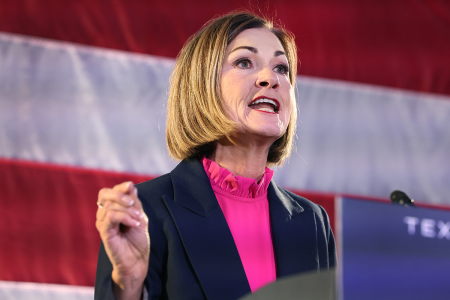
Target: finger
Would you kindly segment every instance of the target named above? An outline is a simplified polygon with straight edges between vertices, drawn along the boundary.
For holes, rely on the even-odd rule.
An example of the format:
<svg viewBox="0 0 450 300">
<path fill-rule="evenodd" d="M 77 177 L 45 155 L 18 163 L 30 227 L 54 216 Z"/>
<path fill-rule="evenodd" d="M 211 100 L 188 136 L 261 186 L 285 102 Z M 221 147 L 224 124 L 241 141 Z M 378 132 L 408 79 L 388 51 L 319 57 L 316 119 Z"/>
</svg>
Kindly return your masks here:
<svg viewBox="0 0 450 300">
<path fill-rule="evenodd" d="M 122 211 L 108 210 L 105 216 L 103 221 L 96 220 L 96 226 L 99 232 L 102 238 L 107 236 L 110 229 L 118 228 L 119 225 L 122 224 L 128 227 L 140 227 L 141 222 L 133 218 L 127 213 Z"/>
<path fill-rule="evenodd" d="M 129 201 L 134 203 L 130 205 L 132 206 L 139 210 L 143 211 L 142 203 L 141 202 L 138 197 L 138 191 L 137 189 L 133 184 L 129 190 L 131 192 L 123 196 L 125 197 L 123 200 L 124 202 Z M 132 200 L 134 201 L 131 201 Z"/>
<path fill-rule="evenodd" d="M 124 212 L 128 214 L 133 218 L 139 221 L 142 219 L 144 214 L 142 210 L 135 207 L 134 206 L 130 207 L 125 207 L 122 205 L 112 201 L 106 201 L 102 208 L 97 210 L 96 218 L 100 221 L 103 221 L 107 213 L 111 210 Z"/>
<path fill-rule="evenodd" d="M 138 198 L 138 191 L 133 182 L 131 181 L 127 181 L 129 182 L 124 182 L 114 187 L 113 190 L 117 190 L 123 192 L 127 196 L 134 200 L 134 203 L 129 205 L 138 204 L 134 206 L 140 209 L 142 208 L 142 206 Z M 125 202 L 129 200 L 130 199 L 126 198 L 124 200 Z"/>
<path fill-rule="evenodd" d="M 134 185 L 132 188 L 132 192 L 128 196 L 134 200 L 135 200 L 134 205 L 133 203 L 134 207 L 135 207 L 140 210 L 143 210 L 142 204 L 139 198 L 138 197 L 138 191 L 136 187 Z"/>
<path fill-rule="evenodd" d="M 135 199 L 134 199 L 128 195 L 116 190 L 108 188 L 104 188 L 99 191 L 98 200 L 99 207 L 105 205 L 106 201 L 109 201 L 116 202 L 126 207 L 135 204 Z"/>
<path fill-rule="evenodd" d="M 114 190 L 118 191 L 125 194 L 133 194 L 135 189 L 134 185 L 132 181 L 128 181 L 114 186 L 113 189 Z"/>
</svg>

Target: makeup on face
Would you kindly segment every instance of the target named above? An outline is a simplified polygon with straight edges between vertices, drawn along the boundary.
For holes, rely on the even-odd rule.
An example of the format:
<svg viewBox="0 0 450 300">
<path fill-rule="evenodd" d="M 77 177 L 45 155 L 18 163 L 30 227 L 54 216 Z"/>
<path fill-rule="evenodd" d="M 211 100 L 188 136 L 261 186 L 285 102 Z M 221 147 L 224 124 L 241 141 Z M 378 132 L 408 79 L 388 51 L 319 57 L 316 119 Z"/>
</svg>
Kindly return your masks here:
<svg viewBox="0 0 450 300">
<path fill-rule="evenodd" d="M 222 97 L 225 110 L 231 119 L 238 123 L 238 131 L 243 134 L 250 134 L 267 137 L 270 141 L 283 135 L 288 125 L 292 107 L 292 88 L 289 77 L 289 67 L 286 55 L 279 39 L 270 30 L 258 28 L 259 29 L 248 29 L 242 32 L 228 45 L 222 69 L 221 80 Z"/>
</svg>

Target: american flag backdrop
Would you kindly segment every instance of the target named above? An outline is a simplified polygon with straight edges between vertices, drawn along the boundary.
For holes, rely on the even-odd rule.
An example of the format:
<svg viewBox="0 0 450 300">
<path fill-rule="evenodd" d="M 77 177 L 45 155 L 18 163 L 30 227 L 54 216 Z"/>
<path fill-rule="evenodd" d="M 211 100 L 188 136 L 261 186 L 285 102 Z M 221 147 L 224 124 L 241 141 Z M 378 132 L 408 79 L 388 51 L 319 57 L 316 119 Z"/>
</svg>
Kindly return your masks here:
<svg viewBox="0 0 450 300">
<path fill-rule="evenodd" d="M 334 221 L 334 208 L 331 203 L 335 195 L 353 195 L 368 198 L 387 199 L 394 189 L 404 190 L 418 203 L 450 207 L 450 2 L 443 0 L 389 1 L 331 0 L 265 1 L 99 0 L 1 0 L 0 9 L 0 299 L 92 299 L 97 255 L 100 240 L 95 228 L 96 199 L 99 188 L 130 180 L 137 183 L 169 172 L 177 163 L 169 157 L 165 144 L 165 115 L 169 79 L 176 55 L 189 37 L 211 18 L 238 9 L 249 9 L 280 21 L 295 34 L 301 62 L 297 84 L 297 100 L 300 111 L 295 151 L 284 166 L 276 168 L 274 179 L 280 185 L 323 205 Z"/>
</svg>

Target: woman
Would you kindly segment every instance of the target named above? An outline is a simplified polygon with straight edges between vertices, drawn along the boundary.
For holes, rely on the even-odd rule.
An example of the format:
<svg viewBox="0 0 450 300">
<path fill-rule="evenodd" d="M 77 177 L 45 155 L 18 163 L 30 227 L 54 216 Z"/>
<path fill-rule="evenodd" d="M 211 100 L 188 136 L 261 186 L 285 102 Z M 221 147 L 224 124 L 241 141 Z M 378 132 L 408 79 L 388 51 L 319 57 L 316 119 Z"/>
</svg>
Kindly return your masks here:
<svg viewBox="0 0 450 300">
<path fill-rule="evenodd" d="M 168 107 L 167 130 L 167 144 L 172 157 L 183 160 L 172 172 L 134 187 L 129 181 L 109 189 L 102 189 L 99 194 L 96 226 L 102 239 L 98 263 L 96 282 L 96 299 L 140 299 L 144 295 L 150 299 L 235 299 L 280 277 L 305 271 L 324 269 L 334 266 L 336 257 L 334 240 L 326 213 L 320 206 L 279 187 L 271 179 L 273 172 L 265 166 L 280 164 L 290 155 L 297 117 L 294 90 L 297 61 L 295 44 L 292 35 L 283 30 L 273 28 L 270 22 L 252 14 L 236 12 L 213 20 L 189 40 L 180 53 L 172 76 Z"/>
</svg>

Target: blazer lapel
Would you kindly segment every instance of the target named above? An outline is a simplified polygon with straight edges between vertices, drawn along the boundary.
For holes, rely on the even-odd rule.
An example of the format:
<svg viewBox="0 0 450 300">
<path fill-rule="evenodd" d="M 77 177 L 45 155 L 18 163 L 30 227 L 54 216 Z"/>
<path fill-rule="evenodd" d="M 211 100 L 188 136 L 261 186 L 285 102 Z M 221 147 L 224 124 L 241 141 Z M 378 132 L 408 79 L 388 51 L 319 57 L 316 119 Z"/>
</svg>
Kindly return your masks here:
<svg viewBox="0 0 450 300">
<path fill-rule="evenodd" d="M 269 208 L 271 221 L 272 233 L 277 273 L 277 277 L 281 277 L 305 271 L 317 270 L 319 265 L 317 234 L 315 215 L 312 210 L 306 210 L 285 191 L 281 189 L 272 181 L 268 188 Z"/>
<path fill-rule="evenodd" d="M 250 289 L 241 260 L 225 218 L 221 210 L 202 165 L 197 159 L 184 159 L 171 173 L 174 192 L 174 200 L 164 196 L 164 202 L 171 215 L 190 261 L 204 291 L 208 299 L 234 299 L 248 293 Z"/>
</svg>

